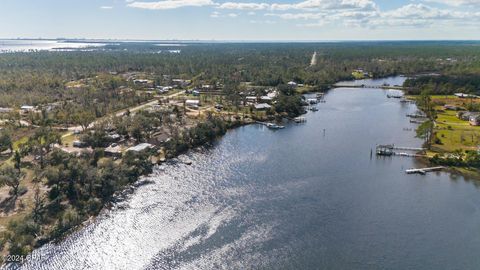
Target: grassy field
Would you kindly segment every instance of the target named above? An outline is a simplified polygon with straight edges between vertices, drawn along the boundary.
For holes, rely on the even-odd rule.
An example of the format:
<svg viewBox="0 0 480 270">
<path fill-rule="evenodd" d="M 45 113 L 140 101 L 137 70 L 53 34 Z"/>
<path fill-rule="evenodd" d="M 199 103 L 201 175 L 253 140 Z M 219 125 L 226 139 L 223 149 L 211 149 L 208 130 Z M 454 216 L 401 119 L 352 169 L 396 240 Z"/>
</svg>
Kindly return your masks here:
<svg viewBox="0 0 480 270">
<path fill-rule="evenodd" d="M 457 97 L 452 95 L 433 95 L 429 97 L 431 97 L 432 101 L 438 104 L 444 104 L 453 105 L 461 107 L 465 107 L 469 104 L 478 104 L 480 103 L 480 99 L 460 98 Z"/>
<path fill-rule="evenodd" d="M 441 140 L 441 144 L 433 144 L 431 149 L 441 152 L 451 152 L 457 149 L 470 150 L 476 150 L 480 143 L 480 127 L 476 126 L 471 126 L 468 121 L 464 121 L 457 118 L 456 111 L 443 110 L 442 106 L 437 106 L 437 117 L 435 130 L 437 137 Z"/>
</svg>

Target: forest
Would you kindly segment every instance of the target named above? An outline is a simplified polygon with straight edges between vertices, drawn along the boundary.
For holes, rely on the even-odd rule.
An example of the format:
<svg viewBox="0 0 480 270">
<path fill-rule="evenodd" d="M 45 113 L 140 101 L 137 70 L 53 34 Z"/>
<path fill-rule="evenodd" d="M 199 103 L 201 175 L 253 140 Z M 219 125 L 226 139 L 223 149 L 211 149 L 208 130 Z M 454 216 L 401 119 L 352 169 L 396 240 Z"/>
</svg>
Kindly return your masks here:
<svg viewBox="0 0 480 270">
<path fill-rule="evenodd" d="M 292 80 L 299 83 L 311 85 L 319 89 L 326 88 L 337 81 L 352 78 L 352 70 L 359 68 L 368 71 L 375 77 L 399 74 L 414 74 L 432 72 L 439 72 L 447 74 L 480 74 L 480 44 L 468 42 L 348 42 L 344 43 L 242 44 L 229 43 L 197 44 L 187 44 L 181 47 L 181 53 L 158 53 L 148 44 L 122 44 L 108 50 L 65 52 L 10 53 L 0 54 L 0 107 L 42 104 L 61 101 L 72 101 L 82 108 L 68 107 L 72 110 L 90 109 L 100 116 L 106 111 L 141 101 L 142 97 L 131 98 L 118 96 L 118 86 L 129 85 L 119 74 L 131 71 L 140 71 L 153 74 L 161 81 L 162 75 L 171 75 L 179 78 L 190 79 L 197 83 L 207 82 L 211 84 L 220 83 L 226 84 L 230 81 L 242 81 L 264 86 L 275 86 Z M 95 80 L 87 87 L 68 88 L 68 82 L 89 79 Z M 310 67 L 310 60 L 314 51 L 317 51 L 317 64 Z"/>
</svg>

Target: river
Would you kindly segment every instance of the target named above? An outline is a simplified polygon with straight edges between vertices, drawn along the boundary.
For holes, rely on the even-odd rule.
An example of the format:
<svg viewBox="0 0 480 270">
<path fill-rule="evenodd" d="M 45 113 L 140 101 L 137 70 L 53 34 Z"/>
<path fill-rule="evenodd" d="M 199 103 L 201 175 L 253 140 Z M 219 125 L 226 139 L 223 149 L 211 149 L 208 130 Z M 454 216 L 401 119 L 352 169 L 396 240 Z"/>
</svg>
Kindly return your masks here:
<svg viewBox="0 0 480 270">
<path fill-rule="evenodd" d="M 415 111 L 415 104 L 401 104 L 398 99 L 387 99 L 385 90 L 341 88 L 330 91 L 326 96 L 326 102 L 318 105 L 319 111 L 307 113 L 307 124 L 288 124 L 284 130 L 273 131 L 261 126 L 253 125 L 231 130 L 211 148 L 195 150 L 179 158 L 194 161 L 191 166 L 173 162 L 157 167 L 154 173 L 141 181 L 146 181 L 112 209 L 101 214 L 96 221 L 56 244 L 49 244 L 34 252 L 35 259 L 23 265 L 24 269 L 319 269 L 478 269 L 480 262 L 480 194 L 473 182 L 441 172 L 424 175 L 406 175 L 404 169 L 420 166 L 414 159 L 405 157 L 371 157 L 370 153 L 376 144 L 389 143 L 413 147 L 421 146 L 406 115 Z M 396 77 L 368 82 L 397 84 L 400 79 Z"/>
</svg>

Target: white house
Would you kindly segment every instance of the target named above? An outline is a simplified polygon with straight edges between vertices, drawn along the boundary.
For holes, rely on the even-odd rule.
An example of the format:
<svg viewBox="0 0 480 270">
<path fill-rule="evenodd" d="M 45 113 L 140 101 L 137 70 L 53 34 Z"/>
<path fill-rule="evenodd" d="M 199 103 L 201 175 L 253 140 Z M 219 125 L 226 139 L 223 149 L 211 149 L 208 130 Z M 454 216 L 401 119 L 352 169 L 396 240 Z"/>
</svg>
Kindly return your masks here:
<svg viewBox="0 0 480 270">
<path fill-rule="evenodd" d="M 13 111 L 13 109 L 12 108 L 8 108 L 0 107 L 0 113 L 9 113 Z"/>
<path fill-rule="evenodd" d="M 267 110 L 271 108 L 271 107 L 273 107 L 268 104 L 264 103 L 262 103 L 254 105 L 255 109 L 260 111 L 263 110 Z"/>
<path fill-rule="evenodd" d="M 35 110 L 35 107 L 33 106 L 28 105 L 24 105 L 22 106 L 21 107 L 21 111 L 25 113 L 31 112 Z"/>
<path fill-rule="evenodd" d="M 185 104 L 188 107 L 192 107 L 197 108 L 199 107 L 201 103 L 200 104 L 200 100 L 187 100 L 186 99 Z"/>
<path fill-rule="evenodd" d="M 154 147 L 152 144 L 146 143 L 142 143 L 135 146 L 129 148 L 128 147 L 127 152 L 133 151 L 131 152 L 142 152 L 146 150 L 150 149 Z"/>
<path fill-rule="evenodd" d="M 291 81 L 286 84 L 292 87 L 297 87 L 298 85 L 296 82 L 292 81 Z"/>
</svg>

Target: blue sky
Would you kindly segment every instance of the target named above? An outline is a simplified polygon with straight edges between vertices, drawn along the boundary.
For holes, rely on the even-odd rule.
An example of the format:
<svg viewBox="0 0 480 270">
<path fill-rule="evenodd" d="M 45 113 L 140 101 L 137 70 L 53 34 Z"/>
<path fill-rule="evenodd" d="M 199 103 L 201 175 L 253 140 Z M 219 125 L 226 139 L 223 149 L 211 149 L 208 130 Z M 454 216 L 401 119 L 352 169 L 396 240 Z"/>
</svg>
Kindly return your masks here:
<svg viewBox="0 0 480 270">
<path fill-rule="evenodd" d="M 63 0 L 0 0 L 0 37 L 5 38 L 30 37 L 55 38 L 59 37 L 78 38 L 141 39 L 190 39 L 213 40 L 368 40 L 401 39 L 480 39 L 480 0 L 274 0 L 256 1 L 252 0 L 238 1 L 212 0 Z"/>
</svg>

